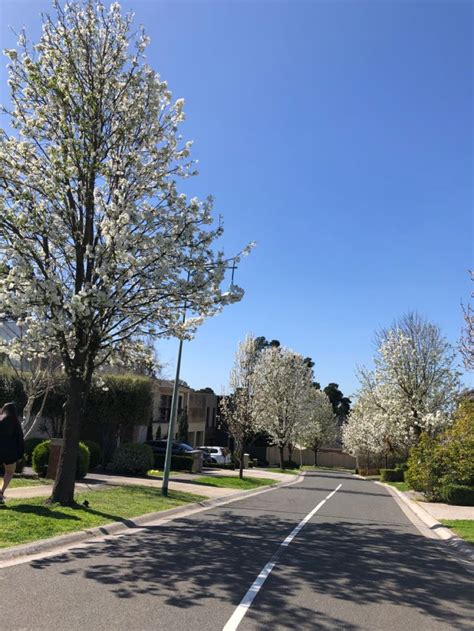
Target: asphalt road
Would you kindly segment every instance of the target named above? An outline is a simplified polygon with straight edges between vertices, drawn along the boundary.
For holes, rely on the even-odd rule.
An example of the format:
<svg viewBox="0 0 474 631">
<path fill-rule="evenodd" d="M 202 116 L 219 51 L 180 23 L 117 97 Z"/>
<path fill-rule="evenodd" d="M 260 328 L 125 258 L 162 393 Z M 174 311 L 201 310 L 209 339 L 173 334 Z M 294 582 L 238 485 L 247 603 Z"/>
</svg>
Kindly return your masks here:
<svg viewBox="0 0 474 631">
<path fill-rule="evenodd" d="M 423 537 L 383 487 L 343 473 L 310 473 L 298 484 L 267 492 L 164 524 L 52 557 L 0 570 L 0 628 L 10 631 L 141 630 L 192 631 L 222 630 L 262 569 L 277 554 L 275 565 L 239 625 L 239 631 L 292 629 L 406 631 L 473 630 L 474 575 L 448 554 L 441 543 Z M 339 490 L 321 506 L 286 547 L 280 545 L 300 521 L 340 484 Z"/>
</svg>

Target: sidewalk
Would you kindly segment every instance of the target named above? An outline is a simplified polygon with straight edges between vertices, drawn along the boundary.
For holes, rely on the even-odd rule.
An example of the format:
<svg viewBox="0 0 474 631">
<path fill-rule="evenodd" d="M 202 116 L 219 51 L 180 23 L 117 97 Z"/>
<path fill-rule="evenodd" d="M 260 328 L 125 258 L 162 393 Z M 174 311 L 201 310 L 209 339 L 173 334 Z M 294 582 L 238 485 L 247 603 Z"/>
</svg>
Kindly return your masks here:
<svg viewBox="0 0 474 631">
<path fill-rule="evenodd" d="M 417 502 L 418 506 L 423 509 L 436 520 L 474 520 L 474 507 L 468 506 L 462 506 L 450 505 L 443 503 L 432 503 L 420 500 L 416 493 L 412 491 L 404 492 L 404 493 L 409 499 Z"/>
<path fill-rule="evenodd" d="M 171 490 L 187 492 L 204 496 L 211 500 L 241 493 L 241 489 L 213 487 L 202 485 L 195 481 L 197 477 L 204 476 L 214 477 L 229 476 L 238 476 L 238 471 L 226 470 L 205 470 L 201 473 L 197 474 L 180 473 L 171 477 L 169 486 Z M 163 479 L 150 477 L 144 478 L 124 476 L 92 472 L 88 474 L 84 480 L 76 483 L 75 487 L 77 492 L 93 491 L 112 486 L 124 486 L 131 485 L 161 488 Z M 40 486 L 22 487 L 8 489 L 6 493 L 6 499 L 23 499 L 48 496 L 51 490 L 51 483 Z M 276 483 L 294 480 L 295 476 L 255 469 L 245 470 L 245 477 L 260 477 L 270 479 L 274 479 Z"/>
</svg>

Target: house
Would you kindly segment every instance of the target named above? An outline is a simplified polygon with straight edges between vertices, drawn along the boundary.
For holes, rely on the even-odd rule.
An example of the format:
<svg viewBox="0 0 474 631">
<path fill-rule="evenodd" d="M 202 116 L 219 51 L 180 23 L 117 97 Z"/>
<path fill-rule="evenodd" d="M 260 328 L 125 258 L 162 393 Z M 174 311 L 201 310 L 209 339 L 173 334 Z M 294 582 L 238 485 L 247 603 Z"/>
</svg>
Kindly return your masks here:
<svg viewBox="0 0 474 631">
<path fill-rule="evenodd" d="M 206 432 L 216 426 L 217 398 L 210 388 L 196 391 L 185 384 L 181 382 L 178 387 L 178 416 L 183 409 L 187 409 L 188 419 L 188 443 L 192 446 L 199 446 L 205 444 Z M 167 437 L 171 412 L 172 398 L 174 382 L 170 380 L 158 379 L 153 383 L 154 395 L 152 421 L 152 427 L 153 439 L 158 436 Z M 175 437 L 178 437 L 178 425 L 176 422 L 175 431 Z"/>
</svg>

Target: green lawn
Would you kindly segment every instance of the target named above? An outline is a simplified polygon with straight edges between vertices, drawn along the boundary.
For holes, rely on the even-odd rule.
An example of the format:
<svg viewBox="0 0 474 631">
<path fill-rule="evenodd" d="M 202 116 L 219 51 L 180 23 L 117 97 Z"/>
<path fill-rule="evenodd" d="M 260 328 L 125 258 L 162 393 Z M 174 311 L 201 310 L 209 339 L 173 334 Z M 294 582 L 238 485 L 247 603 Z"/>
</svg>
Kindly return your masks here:
<svg viewBox="0 0 474 631">
<path fill-rule="evenodd" d="M 455 532 L 459 536 L 469 543 L 474 546 L 474 520 L 441 520 L 441 523 L 449 528 Z"/>
<path fill-rule="evenodd" d="M 301 472 L 300 471 L 299 469 L 291 469 L 271 468 L 266 468 L 263 470 L 275 473 L 281 473 L 286 474 L 297 475 Z"/>
<path fill-rule="evenodd" d="M 77 495 L 77 507 L 48 506 L 44 504 L 46 498 L 21 499 L 8 501 L 6 506 L 0 508 L 0 548 L 21 544 L 89 528 L 179 506 L 187 503 L 200 501 L 207 498 L 189 493 L 170 491 L 167 498 L 162 497 L 160 489 L 137 486 L 127 486 L 81 493 Z M 86 498 L 89 502 L 88 508 L 81 505 Z"/>
<path fill-rule="evenodd" d="M 162 478 L 164 472 L 161 470 L 152 469 L 147 472 L 148 477 L 149 476 Z M 189 475 L 192 473 L 189 471 L 175 471 L 171 470 L 170 472 L 170 476 L 175 477 L 181 476 L 184 474 Z"/>
<path fill-rule="evenodd" d="M 35 486 L 43 486 L 52 484 L 52 481 L 44 479 L 39 480 L 37 479 L 14 478 L 11 482 L 8 488 L 28 487 Z M 6 496 L 8 496 L 8 489 L 6 492 Z"/>
<path fill-rule="evenodd" d="M 411 488 L 407 482 L 384 482 L 384 484 L 387 484 L 394 487 L 403 492 L 407 492 L 407 491 L 411 490 Z"/>
<path fill-rule="evenodd" d="M 245 477 L 242 479 L 236 476 L 201 476 L 193 480 L 197 483 L 208 486 L 228 488 L 233 488 L 245 490 L 257 488 L 262 486 L 275 484 L 278 481 L 270 479 L 262 478 Z"/>
</svg>

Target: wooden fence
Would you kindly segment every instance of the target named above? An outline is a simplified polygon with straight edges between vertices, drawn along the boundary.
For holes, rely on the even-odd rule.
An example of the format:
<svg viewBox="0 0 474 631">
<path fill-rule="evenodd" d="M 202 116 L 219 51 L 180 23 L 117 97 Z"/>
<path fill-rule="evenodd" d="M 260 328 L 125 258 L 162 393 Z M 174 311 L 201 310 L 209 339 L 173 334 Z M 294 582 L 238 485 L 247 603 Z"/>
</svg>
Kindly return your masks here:
<svg viewBox="0 0 474 631">
<path fill-rule="evenodd" d="M 323 448 L 318 451 L 317 461 L 319 466 L 339 468 L 347 468 L 354 469 L 356 466 L 356 459 L 352 456 L 344 452 L 340 449 L 332 448 Z M 294 448 L 292 456 L 292 460 L 298 464 L 309 465 L 314 465 L 314 451 L 307 449 L 301 450 Z M 279 451 L 277 447 L 267 447 L 266 458 L 270 465 L 279 465 Z M 289 460 L 287 448 L 284 449 L 284 460 Z"/>
</svg>

